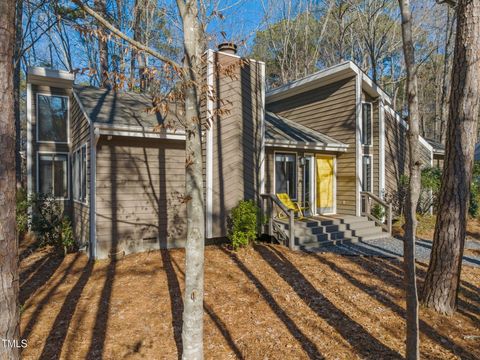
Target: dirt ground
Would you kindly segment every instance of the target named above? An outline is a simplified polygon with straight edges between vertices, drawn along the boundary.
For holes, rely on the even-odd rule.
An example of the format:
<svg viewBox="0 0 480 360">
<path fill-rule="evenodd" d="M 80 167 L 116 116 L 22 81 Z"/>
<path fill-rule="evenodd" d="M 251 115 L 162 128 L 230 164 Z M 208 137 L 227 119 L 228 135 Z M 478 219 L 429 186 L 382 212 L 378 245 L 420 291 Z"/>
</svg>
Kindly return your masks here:
<svg viewBox="0 0 480 360">
<path fill-rule="evenodd" d="M 220 246 L 206 247 L 204 339 L 206 359 L 395 359 L 404 355 L 404 303 L 402 296 L 401 264 L 396 260 L 367 257 L 349 257 L 330 254 L 307 254 L 272 245 L 258 245 L 251 249 L 233 253 Z M 70 254 L 64 258 L 49 249 L 31 252 L 24 245 L 21 265 L 22 337 L 28 339 L 28 346 L 22 353 L 23 359 L 177 359 L 181 343 L 182 294 L 184 278 L 184 251 L 180 249 L 131 255 L 115 262 L 106 261 L 88 262 L 84 254 Z M 480 268 L 463 267 L 459 311 L 452 317 L 441 316 L 427 309 L 421 309 L 421 351 L 423 359 L 480 359 Z M 422 281 L 426 268 L 422 264 L 417 272 Z"/>
</svg>

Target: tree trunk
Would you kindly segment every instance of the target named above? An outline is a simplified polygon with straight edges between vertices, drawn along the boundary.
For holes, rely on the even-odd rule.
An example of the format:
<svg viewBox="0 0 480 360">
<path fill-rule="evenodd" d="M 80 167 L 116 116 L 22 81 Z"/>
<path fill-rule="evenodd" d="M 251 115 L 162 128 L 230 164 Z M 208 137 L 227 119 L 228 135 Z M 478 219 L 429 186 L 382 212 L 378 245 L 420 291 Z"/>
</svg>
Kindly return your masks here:
<svg viewBox="0 0 480 360">
<path fill-rule="evenodd" d="M 409 0 L 399 0 L 401 11 L 402 29 L 403 47 L 407 76 L 407 84 L 409 124 L 408 134 L 409 148 L 409 171 L 410 177 L 408 193 L 406 204 L 405 215 L 406 219 L 404 241 L 404 268 L 405 276 L 404 280 L 406 289 L 406 320 L 407 324 L 406 335 L 406 359 L 419 359 L 419 333 L 418 310 L 418 301 L 415 266 L 415 240 L 417 223 L 416 214 L 416 210 L 420 192 L 420 162 L 418 158 L 419 130 L 419 119 L 416 70 L 412 32 L 412 19 Z"/>
<path fill-rule="evenodd" d="M 99 33 L 98 38 L 98 48 L 100 69 L 100 87 L 106 88 L 110 88 L 111 84 L 109 78 L 108 55 L 108 44 L 105 38 L 104 38 Z M 107 13 L 105 0 L 95 0 L 94 5 L 97 12 L 104 18 L 106 18 Z M 99 23 L 99 29 L 101 26 Z"/>
<path fill-rule="evenodd" d="M 19 350 L 15 347 L 10 347 L 5 341 L 9 339 L 12 343 L 19 340 L 19 322 L 18 299 L 19 280 L 18 275 L 18 245 L 16 233 L 15 210 L 16 177 L 15 164 L 15 122 L 13 84 L 13 52 L 15 44 L 15 0 L 1 0 L 0 5 L 0 38 L 2 42 L 0 49 L 0 151 L 2 158 L 0 164 L 0 340 L 0 359 L 19 359 Z"/>
<path fill-rule="evenodd" d="M 469 205 L 477 121 L 479 113 L 480 91 L 480 0 L 459 0 L 457 7 L 457 28 L 451 80 L 450 105 L 447 132 L 444 169 L 441 186 L 437 219 L 430 262 L 424 285 L 422 301 L 425 305 L 445 314 L 451 314 L 456 310 L 458 291 L 459 287 Z"/>
<path fill-rule="evenodd" d="M 204 285 L 204 252 L 205 230 L 204 224 L 205 218 L 204 212 L 201 132 L 200 111 L 200 91 L 198 86 L 201 72 L 201 66 L 200 62 L 203 51 L 203 43 L 201 29 L 198 19 L 198 9 L 196 0 L 177 0 L 183 23 L 185 57 L 184 58 L 184 68 L 186 69 L 185 110 L 187 126 L 186 131 L 186 189 L 185 198 L 187 206 L 187 233 L 185 263 L 185 291 L 182 334 L 183 350 L 182 359 L 187 360 L 203 360 L 203 307 Z"/>
<path fill-rule="evenodd" d="M 14 74 L 13 78 L 14 90 L 14 102 L 15 124 L 16 139 L 15 142 L 15 152 L 16 174 L 16 184 L 17 188 L 22 187 L 22 169 L 21 146 L 21 114 L 20 107 L 21 63 L 22 41 L 22 37 L 23 29 L 22 25 L 23 13 L 23 1 L 16 1 L 15 27 L 16 35 L 13 60 L 14 62 Z"/>
</svg>

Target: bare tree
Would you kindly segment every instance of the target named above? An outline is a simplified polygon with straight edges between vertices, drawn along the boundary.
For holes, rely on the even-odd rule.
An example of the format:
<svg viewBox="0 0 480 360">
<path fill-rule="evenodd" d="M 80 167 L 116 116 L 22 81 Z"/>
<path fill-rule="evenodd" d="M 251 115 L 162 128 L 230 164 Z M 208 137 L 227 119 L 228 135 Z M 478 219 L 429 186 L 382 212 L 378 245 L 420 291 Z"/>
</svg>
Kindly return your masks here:
<svg viewBox="0 0 480 360">
<path fill-rule="evenodd" d="M 14 89 L 13 78 L 14 71 L 13 60 L 15 41 L 15 18 L 16 0 L 1 0 L 0 5 L 0 38 L 2 42 L 0 49 L 0 104 L 0 152 L 2 156 L 0 167 L 0 337 L 2 341 L 0 345 L 0 359 L 19 359 L 19 350 L 14 346 L 9 346 L 4 341 L 19 341 L 19 321 L 18 298 L 19 285 L 18 270 L 18 244 L 15 219 L 16 213 L 15 196 L 16 192 L 15 143 Z"/>
<path fill-rule="evenodd" d="M 419 118 L 417 88 L 417 82 L 414 45 L 412 26 L 412 17 L 409 0 L 399 0 L 401 12 L 403 47 L 407 76 L 407 84 L 409 125 L 408 132 L 409 158 L 409 184 L 405 212 L 405 217 L 406 221 L 405 225 L 404 246 L 404 266 L 406 294 L 406 318 L 407 324 L 406 339 L 406 359 L 419 359 L 419 336 L 418 303 L 415 262 L 415 243 L 417 222 L 416 215 L 417 206 L 420 193 L 421 173 L 421 163 L 418 155 L 419 141 Z"/>
<path fill-rule="evenodd" d="M 199 12 L 197 0 L 177 0 L 177 6 L 182 22 L 184 49 L 184 55 L 183 66 L 143 44 L 129 37 L 120 31 L 99 14 L 79 0 L 72 0 L 80 7 L 95 19 L 113 35 L 126 41 L 138 51 L 144 51 L 170 66 L 181 76 L 183 93 L 183 98 L 185 102 L 186 160 L 186 176 L 184 202 L 187 208 L 187 233 L 185 263 L 185 290 L 182 337 L 183 341 L 183 350 L 182 357 L 189 360 L 203 359 L 203 306 L 204 284 L 204 249 L 205 233 L 204 224 L 205 216 L 204 212 L 202 160 L 202 127 L 200 109 L 200 104 L 202 77 L 202 55 L 205 49 L 205 39 L 199 19 Z"/>
<path fill-rule="evenodd" d="M 457 4 L 457 28 L 451 82 L 450 105 L 446 138 L 446 153 L 440 193 L 439 206 L 434 236 L 430 262 L 423 289 L 423 303 L 441 313 L 451 314 L 456 310 L 460 280 L 462 261 L 465 240 L 473 162 L 480 103 L 480 0 L 459 0 Z"/>
</svg>

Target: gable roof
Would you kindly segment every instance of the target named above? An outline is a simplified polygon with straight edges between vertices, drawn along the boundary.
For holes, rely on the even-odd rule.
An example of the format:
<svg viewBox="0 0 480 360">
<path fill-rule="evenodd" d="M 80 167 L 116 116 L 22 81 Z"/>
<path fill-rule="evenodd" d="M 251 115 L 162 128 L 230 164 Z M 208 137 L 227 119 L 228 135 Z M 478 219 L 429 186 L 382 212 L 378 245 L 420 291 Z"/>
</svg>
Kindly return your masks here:
<svg viewBox="0 0 480 360">
<path fill-rule="evenodd" d="M 373 97 L 381 96 L 387 104 L 391 104 L 391 97 L 377 84 L 357 65 L 351 61 L 347 61 L 342 63 L 323 69 L 314 73 L 288 83 L 276 88 L 269 90 L 266 94 L 266 103 L 270 103 L 281 100 L 285 98 L 317 88 L 340 80 L 358 75 L 361 78 L 362 88 Z"/>
<path fill-rule="evenodd" d="M 267 146 L 273 146 L 297 148 L 308 148 L 316 150 L 346 151 L 348 145 L 341 142 L 321 133 L 271 112 L 267 111 L 265 115 L 265 137 Z"/>
<path fill-rule="evenodd" d="M 433 153 L 439 155 L 444 155 L 445 153 L 445 146 L 441 143 L 435 140 L 426 138 L 424 139 L 431 145 L 433 149 Z"/>
<path fill-rule="evenodd" d="M 129 127 L 136 128 L 153 128 L 158 125 L 163 124 L 180 129 L 181 120 L 176 103 L 171 106 L 167 115 L 163 116 L 159 113 L 150 113 L 146 111 L 154 106 L 151 96 L 130 92 L 117 91 L 89 86 L 74 86 L 74 92 L 77 98 L 89 119 L 95 124 L 99 124 L 103 126 L 125 128 Z"/>
</svg>

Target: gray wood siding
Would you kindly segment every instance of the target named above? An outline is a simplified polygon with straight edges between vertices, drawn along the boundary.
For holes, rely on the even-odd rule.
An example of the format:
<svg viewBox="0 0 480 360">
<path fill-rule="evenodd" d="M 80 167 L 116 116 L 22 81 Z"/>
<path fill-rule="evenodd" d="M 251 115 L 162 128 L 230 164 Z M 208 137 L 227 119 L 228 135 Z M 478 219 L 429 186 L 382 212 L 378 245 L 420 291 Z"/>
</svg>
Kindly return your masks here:
<svg viewBox="0 0 480 360">
<path fill-rule="evenodd" d="M 267 109 L 310 128 L 323 133 L 349 145 L 347 152 L 338 154 L 337 159 L 337 213 L 355 215 L 356 209 L 356 146 L 355 142 L 356 124 L 356 102 L 355 77 L 351 77 L 280 101 L 273 103 L 267 104 Z"/>
<path fill-rule="evenodd" d="M 261 77 L 261 66 L 258 62 L 245 63 L 241 67 L 238 58 L 215 52 L 215 93 L 218 98 L 213 108 L 224 110 L 216 115 L 213 126 L 213 184 L 212 219 L 212 238 L 225 237 L 227 234 L 227 220 L 232 208 L 236 206 L 241 199 L 258 199 L 260 169 L 259 165 L 261 136 L 261 90 L 264 85 L 264 81 Z"/>
<path fill-rule="evenodd" d="M 404 126 L 393 117 L 390 113 L 386 112 L 385 117 L 385 180 L 387 199 L 389 194 L 395 193 L 398 189 L 400 179 L 402 175 L 408 176 L 409 172 L 408 165 L 409 160 L 407 130 Z M 432 155 L 429 149 L 420 143 L 420 158 L 423 167 L 431 166 L 431 159 Z"/>
<path fill-rule="evenodd" d="M 73 183 L 71 188 L 72 200 L 72 225 L 76 239 L 80 244 L 84 244 L 88 243 L 90 236 L 90 221 L 89 217 L 90 213 L 89 209 L 90 181 L 90 166 L 91 162 L 90 155 L 90 126 L 87 120 L 83 114 L 75 98 L 71 95 L 70 100 L 71 105 L 70 110 L 71 121 L 70 124 L 70 134 L 72 155 L 80 146 L 86 145 L 87 168 L 86 181 L 86 203 L 83 203 L 73 200 Z M 73 158 L 71 157 L 72 163 L 71 165 L 73 170 Z M 71 170 L 72 178 L 73 180 L 73 172 Z"/>
<path fill-rule="evenodd" d="M 185 141 L 179 141 L 152 139 L 139 139 L 114 137 L 111 141 L 101 138 L 98 144 L 97 155 L 96 193 L 97 205 L 96 211 L 97 225 L 97 253 L 99 257 L 106 257 L 111 253 L 123 252 L 128 253 L 145 250 L 172 247 L 183 247 L 186 234 L 186 208 L 182 202 L 185 186 Z"/>
</svg>

